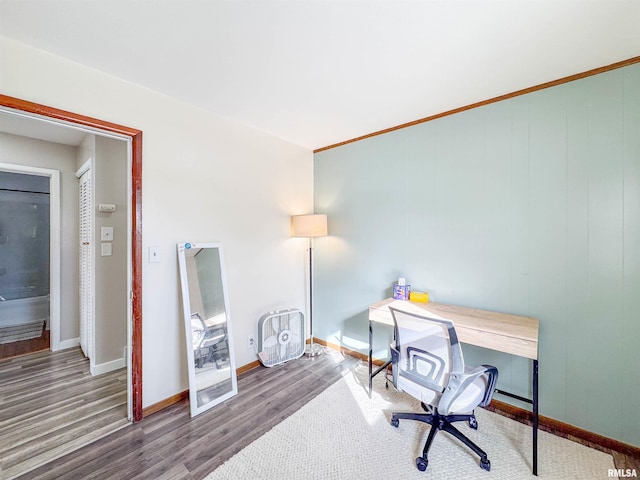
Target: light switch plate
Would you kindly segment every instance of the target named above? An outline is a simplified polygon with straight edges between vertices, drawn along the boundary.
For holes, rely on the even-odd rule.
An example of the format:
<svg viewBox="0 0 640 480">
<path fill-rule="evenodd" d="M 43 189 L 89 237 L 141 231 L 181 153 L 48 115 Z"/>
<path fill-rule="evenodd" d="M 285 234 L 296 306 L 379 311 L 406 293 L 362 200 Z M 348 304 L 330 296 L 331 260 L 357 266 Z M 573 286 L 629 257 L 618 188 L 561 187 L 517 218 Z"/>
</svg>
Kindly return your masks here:
<svg viewBox="0 0 640 480">
<path fill-rule="evenodd" d="M 150 246 L 149 249 L 149 263 L 159 263 L 160 261 L 160 248 L 157 246 Z"/>
<path fill-rule="evenodd" d="M 101 227 L 101 241 L 113 241 L 114 230 L 113 227 Z"/>
<path fill-rule="evenodd" d="M 111 256 L 112 254 L 112 243 L 101 243 L 101 256 Z"/>
</svg>

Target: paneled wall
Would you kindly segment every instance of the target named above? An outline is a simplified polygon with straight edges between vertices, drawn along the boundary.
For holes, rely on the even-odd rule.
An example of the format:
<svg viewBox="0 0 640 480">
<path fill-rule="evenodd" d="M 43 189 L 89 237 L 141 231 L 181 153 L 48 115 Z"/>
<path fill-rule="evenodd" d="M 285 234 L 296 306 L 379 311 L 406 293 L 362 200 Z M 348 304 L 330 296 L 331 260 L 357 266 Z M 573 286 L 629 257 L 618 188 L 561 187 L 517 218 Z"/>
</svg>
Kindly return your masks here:
<svg viewBox="0 0 640 480">
<path fill-rule="evenodd" d="M 391 285 L 402 275 L 417 290 L 427 290 L 434 301 L 533 316 L 540 320 L 540 414 L 640 447 L 640 189 L 640 65 L 636 64 L 324 151 L 315 155 L 315 211 L 328 214 L 330 236 L 315 241 L 314 333 L 321 338 L 365 353 L 367 344 L 367 308 L 370 303 L 391 296 Z M 499 387 L 530 396 L 530 361 L 466 345 L 465 353 L 468 363 L 492 363 L 500 369 Z M 385 356 L 391 331 L 378 328 L 374 338 L 375 355 Z"/>
</svg>

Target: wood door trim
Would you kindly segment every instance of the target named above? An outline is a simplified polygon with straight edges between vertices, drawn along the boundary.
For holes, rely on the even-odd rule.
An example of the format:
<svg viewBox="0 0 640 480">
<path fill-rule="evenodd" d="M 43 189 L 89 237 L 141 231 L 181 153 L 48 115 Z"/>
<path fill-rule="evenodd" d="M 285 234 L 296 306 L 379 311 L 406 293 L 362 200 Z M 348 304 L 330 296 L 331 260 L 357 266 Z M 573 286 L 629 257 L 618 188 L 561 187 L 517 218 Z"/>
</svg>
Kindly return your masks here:
<svg viewBox="0 0 640 480">
<path fill-rule="evenodd" d="M 142 131 L 128 127 L 71 112 L 0 94 L 0 106 L 66 122 L 96 129 L 129 137 L 132 148 L 131 152 L 132 158 L 131 170 L 132 192 L 131 204 L 132 212 L 132 294 L 132 350 L 131 354 L 132 370 L 132 414 L 134 423 L 143 419 L 142 396 Z"/>
</svg>

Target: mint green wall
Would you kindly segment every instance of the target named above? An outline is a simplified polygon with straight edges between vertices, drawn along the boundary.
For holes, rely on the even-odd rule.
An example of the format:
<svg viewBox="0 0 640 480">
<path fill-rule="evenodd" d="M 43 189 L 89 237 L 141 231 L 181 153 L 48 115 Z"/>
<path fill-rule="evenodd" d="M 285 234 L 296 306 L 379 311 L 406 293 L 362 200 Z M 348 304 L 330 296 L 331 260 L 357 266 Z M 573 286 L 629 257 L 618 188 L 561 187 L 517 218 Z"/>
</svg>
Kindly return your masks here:
<svg viewBox="0 0 640 480">
<path fill-rule="evenodd" d="M 631 66 L 342 146 L 315 154 L 315 212 L 328 214 L 330 235 L 315 242 L 314 335 L 364 353 L 367 346 L 367 306 L 390 295 L 392 283 L 401 275 L 417 290 L 427 290 L 434 301 L 533 316 L 540 320 L 540 414 L 640 447 L 640 151 L 640 64 Z M 468 363 L 492 363 L 500 369 L 499 387 L 530 396 L 530 361 L 466 345 L 465 354 Z M 391 332 L 378 327 L 374 340 L 375 355 L 385 356 Z"/>
</svg>

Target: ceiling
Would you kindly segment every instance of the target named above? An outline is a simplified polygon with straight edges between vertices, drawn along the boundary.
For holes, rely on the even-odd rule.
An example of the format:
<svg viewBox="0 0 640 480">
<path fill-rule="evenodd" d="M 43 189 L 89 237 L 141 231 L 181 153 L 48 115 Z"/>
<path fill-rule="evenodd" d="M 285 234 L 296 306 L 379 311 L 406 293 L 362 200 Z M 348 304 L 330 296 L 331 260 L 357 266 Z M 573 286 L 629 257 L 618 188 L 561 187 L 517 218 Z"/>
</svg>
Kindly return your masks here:
<svg viewBox="0 0 640 480">
<path fill-rule="evenodd" d="M 3 35 L 165 94 L 310 149 L 315 149 L 640 55 L 640 0 L 625 0 L 273 0 L 0 0 L 0 31 Z"/>
</svg>

